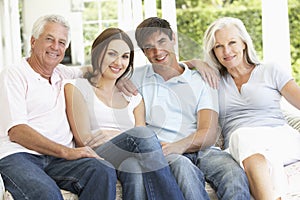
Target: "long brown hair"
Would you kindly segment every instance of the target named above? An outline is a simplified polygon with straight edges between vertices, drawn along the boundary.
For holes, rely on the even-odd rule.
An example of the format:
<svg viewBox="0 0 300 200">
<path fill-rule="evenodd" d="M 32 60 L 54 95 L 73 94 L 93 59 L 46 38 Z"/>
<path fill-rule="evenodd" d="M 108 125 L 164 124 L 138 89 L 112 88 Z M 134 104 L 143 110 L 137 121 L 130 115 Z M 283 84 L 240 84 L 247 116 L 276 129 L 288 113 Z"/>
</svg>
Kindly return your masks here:
<svg viewBox="0 0 300 200">
<path fill-rule="evenodd" d="M 107 28 L 95 39 L 92 45 L 91 54 L 91 59 L 93 71 L 91 72 L 87 72 L 84 77 L 87 78 L 90 83 L 94 86 L 96 86 L 96 82 L 94 82 L 93 78 L 99 76 L 97 75 L 102 74 L 101 67 L 103 62 L 104 56 L 107 50 L 109 43 L 113 40 L 122 40 L 129 46 L 130 50 L 130 57 L 128 66 L 123 74 L 119 77 L 117 81 L 124 76 L 131 77 L 133 71 L 134 49 L 133 43 L 132 42 L 129 36 L 122 30 L 118 28 Z"/>
</svg>

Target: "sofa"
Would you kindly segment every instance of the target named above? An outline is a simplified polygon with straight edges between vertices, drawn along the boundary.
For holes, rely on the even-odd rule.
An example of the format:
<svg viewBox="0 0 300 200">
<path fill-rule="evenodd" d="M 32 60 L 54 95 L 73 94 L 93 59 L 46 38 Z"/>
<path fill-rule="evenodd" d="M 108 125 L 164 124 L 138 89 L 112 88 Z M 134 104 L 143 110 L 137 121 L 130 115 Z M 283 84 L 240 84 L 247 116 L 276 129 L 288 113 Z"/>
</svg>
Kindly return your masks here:
<svg viewBox="0 0 300 200">
<path fill-rule="evenodd" d="M 289 185 L 289 191 L 286 198 L 288 200 L 300 200 L 300 161 L 297 162 L 287 166 L 285 166 L 285 171 L 288 179 Z M 296 114 L 292 112 L 288 111 L 283 111 L 285 115 L 285 117 L 290 126 L 291 126 L 300 132 L 300 114 L 298 113 Z M 13 198 L 9 192 L 5 191 L 1 176 L 0 177 L 0 200 L 13 200 Z M 65 200 L 78 200 L 77 196 L 67 191 L 61 190 L 62 193 Z M 206 184 L 206 189 L 209 195 L 211 200 L 218 200 L 218 199 L 214 191 L 210 186 L 209 184 Z M 117 191 L 116 200 L 122 200 L 122 191 L 120 183 L 118 181 L 117 186 Z M 222 138 L 220 138 L 217 143 L 218 146 L 222 147 Z"/>
</svg>

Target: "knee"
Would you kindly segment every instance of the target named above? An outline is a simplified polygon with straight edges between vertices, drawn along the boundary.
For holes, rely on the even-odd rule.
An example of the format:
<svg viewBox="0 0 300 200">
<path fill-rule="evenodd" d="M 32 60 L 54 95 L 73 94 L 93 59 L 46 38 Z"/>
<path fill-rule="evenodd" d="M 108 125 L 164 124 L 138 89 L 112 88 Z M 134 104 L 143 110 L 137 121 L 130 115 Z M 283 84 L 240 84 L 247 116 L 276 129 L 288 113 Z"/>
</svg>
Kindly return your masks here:
<svg viewBox="0 0 300 200">
<path fill-rule="evenodd" d="M 128 158 L 121 163 L 118 169 L 118 172 L 136 173 L 142 173 L 142 171 L 143 171 L 141 166 L 139 162 L 139 160 L 137 160 L 137 159 L 133 157 L 130 157 Z"/>
<path fill-rule="evenodd" d="M 95 179 L 101 180 L 105 179 L 109 182 L 112 182 L 112 184 L 116 183 L 117 177 L 115 168 L 108 162 L 104 160 L 95 160 L 91 162 L 90 163 L 87 170 L 92 173 L 91 176 L 91 177 L 95 177 Z M 97 177 L 99 178 L 96 178 Z"/>
<path fill-rule="evenodd" d="M 250 156 L 244 160 L 243 159 L 242 163 L 246 172 L 250 171 L 252 169 L 259 168 L 263 165 L 266 165 L 267 163 L 267 161 L 263 154 L 255 153 L 257 154 L 254 154 Z"/>
</svg>

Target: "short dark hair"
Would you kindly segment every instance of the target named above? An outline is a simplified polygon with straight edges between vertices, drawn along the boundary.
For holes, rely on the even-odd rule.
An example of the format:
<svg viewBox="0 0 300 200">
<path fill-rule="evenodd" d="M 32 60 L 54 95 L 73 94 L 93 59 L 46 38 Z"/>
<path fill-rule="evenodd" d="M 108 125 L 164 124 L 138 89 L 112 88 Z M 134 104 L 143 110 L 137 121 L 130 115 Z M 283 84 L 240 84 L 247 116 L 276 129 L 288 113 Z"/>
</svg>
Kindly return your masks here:
<svg viewBox="0 0 300 200">
<path fill-rule="evenodd" d="M 139 47 L 143 50 L 143 45 L 144 41 L 148 39 L 149 36 L 158 31 L 165 33 L 167 36 L 168 34 L 169 39 L 172 40 L 173 34 L 173 32 L 169 23 L 167 20 L 156 17 L 151 17 L 146 19 L 141 23 L 140 23 L 136 29 L 135 34 L 135 38 Z"/>
</svg>

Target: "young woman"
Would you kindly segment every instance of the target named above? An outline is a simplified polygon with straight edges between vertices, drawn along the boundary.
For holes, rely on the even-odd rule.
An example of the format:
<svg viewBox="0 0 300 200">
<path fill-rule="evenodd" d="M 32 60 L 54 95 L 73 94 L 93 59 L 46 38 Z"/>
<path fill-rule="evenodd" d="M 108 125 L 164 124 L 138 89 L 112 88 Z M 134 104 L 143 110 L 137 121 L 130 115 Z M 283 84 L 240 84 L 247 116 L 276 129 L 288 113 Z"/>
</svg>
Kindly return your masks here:
<svg viewBox="0 0 300 200">
<path fill-rule="evenodd" d="M 141 95 L 129 97 L 120 92 L 115 86 L 118 79 L 124 76 L 131 76 L 133 69 L 133 60 L 134 56 L 133 45 L 128 35 L 118 28 L 108 28 L 99 35 L 94 41 L 91 54 L 93 71 L 87 74 L 85 79 L 78 79 L 65 85 L 65 92 L 67 109 L 67 113 L 76 144 L 80 146 L 87 145 L 93 148 L 100 157 L 113 164 L 117 171 L 119 179 L 122 185 L 123 199 L 183 199 L 183 196 L 170 170 L 167 162 L 164 157 L 160 144 L 154 132 L 150 131 L 145 125 L 145 117 L 144 104 Z"/>
</svg>

